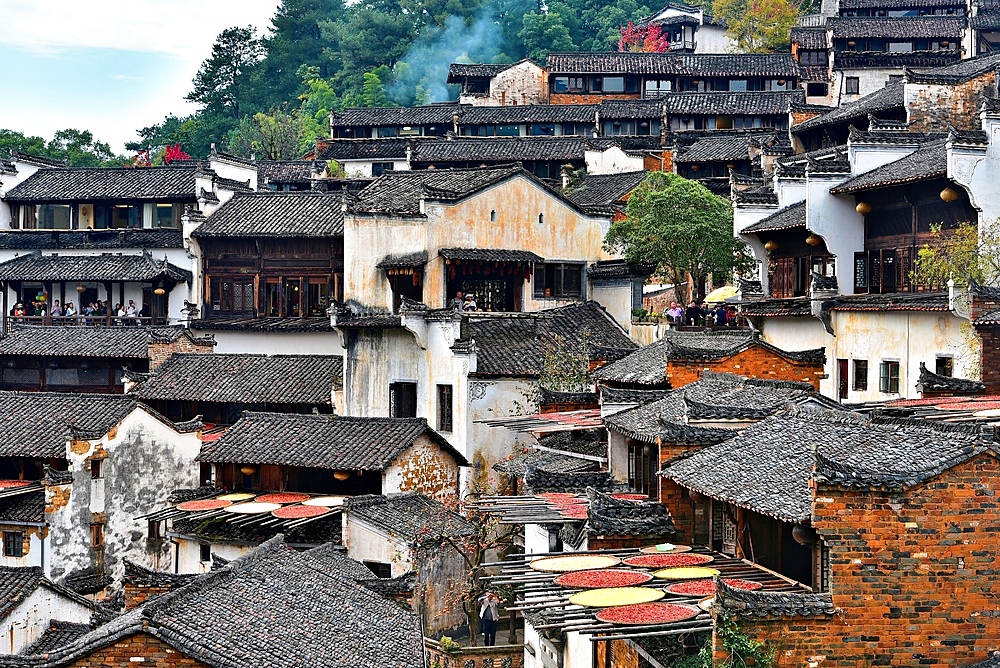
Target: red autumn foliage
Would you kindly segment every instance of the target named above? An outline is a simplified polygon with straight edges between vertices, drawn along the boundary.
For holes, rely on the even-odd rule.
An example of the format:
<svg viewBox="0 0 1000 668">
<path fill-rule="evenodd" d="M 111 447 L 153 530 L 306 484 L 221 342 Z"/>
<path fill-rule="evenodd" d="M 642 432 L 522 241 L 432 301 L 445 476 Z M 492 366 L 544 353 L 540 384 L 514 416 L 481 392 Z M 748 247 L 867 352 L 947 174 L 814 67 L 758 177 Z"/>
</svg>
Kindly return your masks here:
<svg viewBox="0 0 1000 668">
<path fill-rule="evenodd" d="M 189 160 L 190 156 L 182 150 L 179 144 L 175 144 L 172 146 L 168 146 L 165 148 L 164 159 L 164 163 L 169 165 L 173 160 Z"/>
<path fill-rule="evenodd" d="M 662 27 L 656 24 L 650 24 L 646 26 L 636 26 L 630 21 L 627 26 L 620 27 L 621 37 L 618 43 L 618 52 L 631 52 L 662 53 L 670 50 L 670 43 L 669 34 L 664 33 Z"/>
</svg>

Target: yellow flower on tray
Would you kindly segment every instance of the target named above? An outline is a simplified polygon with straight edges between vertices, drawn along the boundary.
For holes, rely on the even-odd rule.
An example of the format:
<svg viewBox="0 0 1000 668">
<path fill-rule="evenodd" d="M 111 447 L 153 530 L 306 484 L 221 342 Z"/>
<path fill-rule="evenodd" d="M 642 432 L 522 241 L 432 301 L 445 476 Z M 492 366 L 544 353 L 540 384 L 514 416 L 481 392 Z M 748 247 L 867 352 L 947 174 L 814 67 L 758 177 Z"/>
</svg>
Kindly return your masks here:
<svg viewBox="0 0 1000 668">
<path fill-rule="evenodd" d="M 569 603 L 589 607 L 608 607 L 646 603 L 656 601 L 664 597 L 665 593 L 659 589 L 640 587 L 619 587 L 615 588 L 600 588 L 579 592 L 570 596 Z"/>
<path fill-rule="evenodd" d="M 653 577 L 671 580 L 681 580 L 694 579 L 711 578 L 720 573 L 718 569 L 703 567 L 678 567 L 663 569 L 655 572 Z"/>
<path fill-rule="evenodd" d="M 577 555 L 575 556 L 560 556 L 548 557 L 532 560 L 529 565 L 531 569 L 543 572 L 567 572 L 608 568 L 619 565 L 620 561 L 617 557 L 602 555 Z"/>
</svg>

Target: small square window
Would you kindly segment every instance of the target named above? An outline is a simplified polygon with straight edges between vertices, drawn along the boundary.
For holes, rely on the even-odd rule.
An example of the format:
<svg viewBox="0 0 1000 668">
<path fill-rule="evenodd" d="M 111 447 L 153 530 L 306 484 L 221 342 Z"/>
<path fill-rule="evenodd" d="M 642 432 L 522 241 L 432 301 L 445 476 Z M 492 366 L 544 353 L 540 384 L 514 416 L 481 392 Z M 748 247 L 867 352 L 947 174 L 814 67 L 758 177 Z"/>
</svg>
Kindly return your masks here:
<svg viewBox="0 0 1000 668">
<path fill-rule="evenodd" d="M 953 376 L 954 372 L 953 358 L 949 356 L 937 356 L 935 362 L 935 373 L 939 375 L 949 377 Z"/>
<path fill-rule="evenodd" d="M 882 361 L 880 368 L 880 392 L 887 393 L 898 394 L 900 386 L 900 370 L 898 361 Z"/>
<path fill-rule="evenodd" d="M 370 569 L 378 578 L 391 578 L 391 564 L 382 562 L 368 561 L 363 561 L 364 565 Z"/>
<path fill-rule="evenodd" d="M 844 90 L 845 94 L 859 94 L 860 86 L 860 79 L 857 77 L 845 77 Z"/>
<path fill-rule="evenodd" d="M 96 523 L 91 525 L 91 540 L 92 548 L 103 548 L 105 541 L 105 528 L 104 524 Z"/>
<path fill-rule="evenodd" d="M 3 532 L 3 557 L 19 558 L 24 556 L 23 540 L 25 535 L 21 532 Z"/>
<path fill-rule="evenodd" d="M 103 460 L 99 459 L 92 459 L 90 462 L 90 468 L 93 479 L 99 479 L 103 478 Z"/>
<path fill-rule="evenodd" d="M 152 520 L 148 520 L 148 531 L 147 535 L 148 539 L 153 541 L 162 539 L 162 525 L 160 521 Z"/>
<path fill-rule="evenodd" d="M 209 562 L 212 560 L 211 545 L 209 544 L 199 544 L 200 554 L 200 561 L 205 562 Z"/>
<path fill-rule="evenodd" d="M 868 361 L 856 359 L 853 361 L 854 369 L 854 373 L 852 389 L 856 391 L 867 391 L 868 387 Z"/>
</svg>

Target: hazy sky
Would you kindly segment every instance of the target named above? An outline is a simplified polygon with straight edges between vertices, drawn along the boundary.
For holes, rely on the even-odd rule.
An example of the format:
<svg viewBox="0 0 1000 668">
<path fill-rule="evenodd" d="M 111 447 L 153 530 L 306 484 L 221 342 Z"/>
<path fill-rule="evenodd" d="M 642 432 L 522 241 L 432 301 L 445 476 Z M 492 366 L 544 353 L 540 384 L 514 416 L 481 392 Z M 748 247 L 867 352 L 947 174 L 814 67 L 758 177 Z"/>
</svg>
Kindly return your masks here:
<svg viewBox="0 0 1000 668">
<path fill-rule="evenodd" d="M 166 114 L 186 115 L 196 108 L 183 100 L 200 63 L 209 55 L 216 35 L 227 27 L 253 25 L 263 32 L 268 29 L 279 0 L 0 0 L 0 127 L 50 139 L 55 131 L 66 128 L 87 129 L 118 152 L 124 152 L 124 142 L 136 139 L 135 130 L 161 121 Z"/>
</svg>

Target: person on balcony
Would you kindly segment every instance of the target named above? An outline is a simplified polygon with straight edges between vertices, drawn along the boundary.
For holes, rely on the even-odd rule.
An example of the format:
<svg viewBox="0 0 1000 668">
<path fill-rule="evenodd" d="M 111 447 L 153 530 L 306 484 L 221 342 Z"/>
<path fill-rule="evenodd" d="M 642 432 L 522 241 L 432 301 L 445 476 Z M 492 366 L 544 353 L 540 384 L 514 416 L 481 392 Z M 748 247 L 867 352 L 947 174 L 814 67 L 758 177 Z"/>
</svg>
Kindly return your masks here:
<svg viewBox="0 0 1000 668">
<path fill-rule="evenodd" d="M 58 300 L 54 300 L 50 313 L 51 317 L 60 317 L 64 314 L 60 304 L 60 300 L 56 299 Z"/>
<path fill-rule="evenodd" d="M 72 302 L 67 302 L 65 307 L 64 314 L 67 317 L 72 317 L 77 315 L 76 308 Z"/>
</svg>

